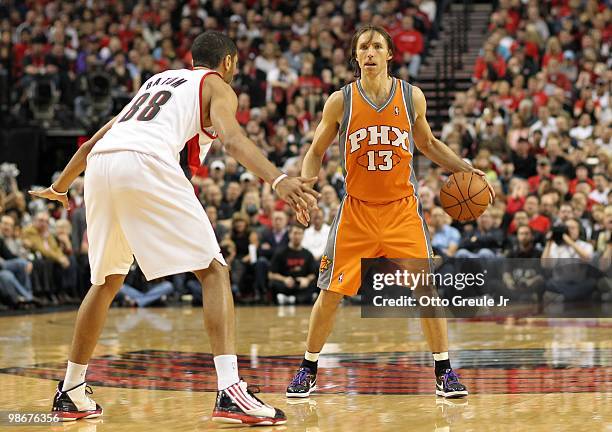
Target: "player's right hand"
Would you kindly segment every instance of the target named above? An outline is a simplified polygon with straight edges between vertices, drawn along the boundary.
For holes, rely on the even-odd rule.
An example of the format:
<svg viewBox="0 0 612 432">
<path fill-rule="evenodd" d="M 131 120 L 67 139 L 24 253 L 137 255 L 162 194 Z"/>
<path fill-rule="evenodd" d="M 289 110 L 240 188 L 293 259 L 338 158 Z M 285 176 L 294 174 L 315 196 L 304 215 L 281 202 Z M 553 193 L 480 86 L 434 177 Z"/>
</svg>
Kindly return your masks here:
<svg viewBox="0 0 612 432">
<path fill-rule="evenodd" d="M 66 194 L 60 194 L 53 192 L 49 186 L 48 188 L 34 191 L 30 190 L 29 194 L 36 197 L 52 200 L 58 201 L 62 204 L 65 209 L 69 209 L 69 202 L 68 198 Z"/>
<path fill-rule="evenodd" d="M 276 185 L 276 193 L 293 208 L 297 215 L 299 222 L 306 226 L 310 219 L 309 211 L 317 207 L 317 202 L 321 195 L 312 188 L 318 179 L 317 177 L 308 178 L 300 177 L 286 177 Z"/>
<path fill-rule="evenodd" d="M 473 172 L 478 175 L 481 176 L 486 183 L 490 193 L 489 204 L 493 204 L 495 200 L 496 196 L 495 191 L 493 187 L 489 181 L 485 173 L 482 171 L 478 169 L 474 169 Z"/>
</svg>

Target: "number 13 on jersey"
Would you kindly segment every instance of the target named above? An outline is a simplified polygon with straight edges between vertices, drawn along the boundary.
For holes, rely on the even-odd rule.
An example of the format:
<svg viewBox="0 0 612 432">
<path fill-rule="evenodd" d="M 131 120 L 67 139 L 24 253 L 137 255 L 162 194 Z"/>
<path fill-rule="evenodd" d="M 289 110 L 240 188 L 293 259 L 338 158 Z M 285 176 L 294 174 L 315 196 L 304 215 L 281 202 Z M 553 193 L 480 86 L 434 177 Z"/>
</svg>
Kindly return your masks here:
<svg viewBox="0 0 612 432">
<path fill-rule="evenodd" d="M 394 152 L 390 150 L 381 150 L 377 151 L 371 150 L 366 152 L 367 156 L 368 163 L 367 167 L 368 171 L 389 171 L 393 169 L 394 163 L 399 161 L 399 156 L 394 154 Z M 383 164 L 377 164 L 376 162 L 382 160 Z M 394 162 L 394 156 L 396 160 Z"/>
</svg>

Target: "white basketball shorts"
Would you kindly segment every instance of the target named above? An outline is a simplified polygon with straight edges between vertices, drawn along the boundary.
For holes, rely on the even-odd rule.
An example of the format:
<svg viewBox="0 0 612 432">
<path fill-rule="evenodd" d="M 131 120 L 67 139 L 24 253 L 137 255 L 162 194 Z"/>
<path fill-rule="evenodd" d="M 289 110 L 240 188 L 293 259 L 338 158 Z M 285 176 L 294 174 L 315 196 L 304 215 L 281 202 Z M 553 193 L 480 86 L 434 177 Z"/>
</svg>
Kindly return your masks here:
<svg viewBox="0 0 612 432">
<path fill-rule="evenodd" d="M 173 166 L 150 155 L 129 151 L 118 151 L 91 155 L 88 159 L 84 185 L 91 278 L 92 285 L 102 285 L 107 275 L 127 274 L 135 257 L 146 278 L 150 280 L 169 275 L 207 268 L 214 258 L 226 266 L 209 219 L 194 192 L 193 186 L 185 176 L 179 165 Z"/>
</svg>

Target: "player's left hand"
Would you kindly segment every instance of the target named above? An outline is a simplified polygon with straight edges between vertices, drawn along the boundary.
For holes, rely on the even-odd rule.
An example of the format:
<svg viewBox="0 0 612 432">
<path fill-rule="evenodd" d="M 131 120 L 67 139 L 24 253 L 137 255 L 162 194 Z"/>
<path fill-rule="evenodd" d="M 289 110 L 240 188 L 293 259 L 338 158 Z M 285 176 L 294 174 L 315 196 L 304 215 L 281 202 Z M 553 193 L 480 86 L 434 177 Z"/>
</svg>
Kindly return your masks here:
<svg viewBox="0 0 612 432">
<path fill-rule="evenodd" d="M 305 227 L 308 227 L 310 219 L 308 210 L 301 209 L 298 211 L 296 211 L 296 218 L 299 223 Z"/>
<path fill-rule="evenodd" d="M 478 175 L 481 176 L 486 183 L 488 187 L 490 195 L 490 197 L 489 204 L 493 204 L 495 200 L 496 195 L 492 185 L 491 184 L 488 180 L 486 174 L 482 171 L 478 169 L 474 169 L 473 172 Z"/>
<path fill-rule="evenodd" d="M 286 177 L 277 184 L 276 191 L 280 198 L 287 202 L 294 210 L 298 216 L 298 221 L 306 226 L 310 219 L 309 210 L 317 207 L 317 201 L 321 195 L 311 187 L 319 179 L 316 177 L 311 178 L 297 177 Z"/>
<path fill-rule="evenodd" d="M 48 186 L 48 188 L 41 190 L 34 191 L 30 190 L 29 194 L 33 196 L 50 200 L 58 201 L 62 204 L 65 209 L 69 209 L 69 202 L 68 198 L 66 194 L 59 194 L 53 191 Z"/>
</svg>

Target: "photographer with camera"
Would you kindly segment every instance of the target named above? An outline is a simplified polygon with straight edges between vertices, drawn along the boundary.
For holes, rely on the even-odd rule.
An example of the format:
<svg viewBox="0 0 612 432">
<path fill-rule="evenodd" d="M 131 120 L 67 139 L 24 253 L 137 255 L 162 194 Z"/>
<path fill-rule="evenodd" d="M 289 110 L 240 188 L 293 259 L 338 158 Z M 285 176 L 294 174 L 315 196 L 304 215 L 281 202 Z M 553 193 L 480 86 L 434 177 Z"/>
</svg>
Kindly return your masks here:
<svg viewBox="0 0 612 432">
<path fill-rule="evenodd" d="M 14 163 L 9 163 L 5 162 L 0 165 L 0 211 L 5 213 L 11 210 L 16 210 L 20 215 L 26 210 L 24 194 L 19 190 L 16 180 L 20 173 L 20 171 Z"/>
<path fill-rule="evenodd" d="M 593 254 L 593 246 L 589 243 L 579 239 L 580 233 L 580 224 L 578 220 L 574 218 L 569 218 L 564 225 L 558 225 L 553 227 L 547 238 L 547 242 L 544 251 L 542 255 L 542 259 L 555 258 L 578 258 L 586 262 L 591 261 Z"/>
<path fill-rule="evenodd" d="M 593 257 L 593 246 L 589 243 L 580 239 L 580 222 L 574 218 L 570 218 L 562 225 L 554 226 L 547 237 L 547 242 L 541 257 L 541 264 L 544 269 L 552 269 L 552 277 L 547 281 L 546 290 L 562 295 L 564 300 L 572 301 L 587 298 L 595 288 L 595 284 L 588 277 L 588 265 Z"/>
</svg>

